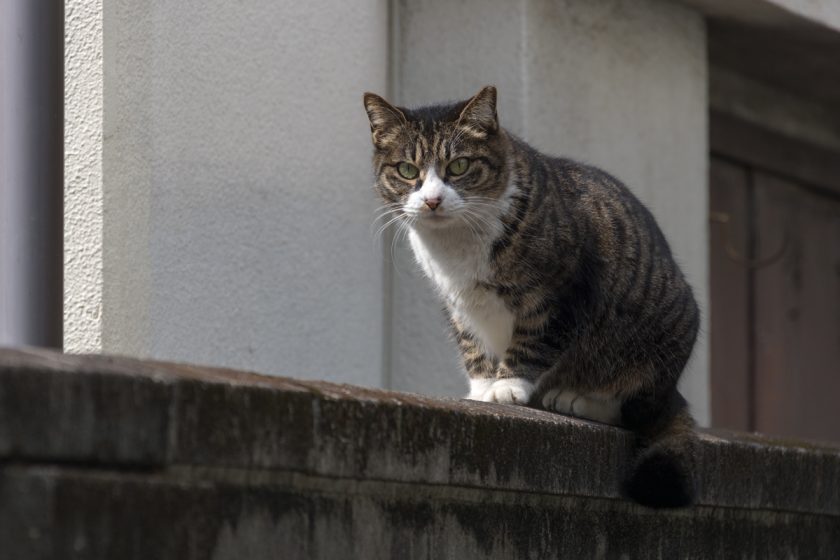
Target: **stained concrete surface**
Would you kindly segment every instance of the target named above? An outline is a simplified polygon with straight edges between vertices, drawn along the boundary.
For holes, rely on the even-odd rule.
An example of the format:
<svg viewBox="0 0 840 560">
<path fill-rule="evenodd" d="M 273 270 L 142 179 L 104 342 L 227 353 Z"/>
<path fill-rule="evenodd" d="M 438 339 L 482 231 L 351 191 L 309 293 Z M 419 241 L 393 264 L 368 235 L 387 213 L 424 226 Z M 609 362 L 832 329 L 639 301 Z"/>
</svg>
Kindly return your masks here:
<svg viewBox="0 0 840 560">
<path fill-rule="evenodd" d="M 761 435 L 706 433 L 701 435 L 698 506 L 683 510 L 651 511 L 621 498 L 620 479 L 634 448 L 631 435 L 620 429 L 527 408 L 444 399 L 181 364 L 170 364 L 104 356 L 71 356 L 40 350 L 0 350 L 0 548 L 16 558 L 373 558 L 791 558 L 836 558 L 840 548 L 840 448 L 829 444 L 777 440 Z"/>
</svg>

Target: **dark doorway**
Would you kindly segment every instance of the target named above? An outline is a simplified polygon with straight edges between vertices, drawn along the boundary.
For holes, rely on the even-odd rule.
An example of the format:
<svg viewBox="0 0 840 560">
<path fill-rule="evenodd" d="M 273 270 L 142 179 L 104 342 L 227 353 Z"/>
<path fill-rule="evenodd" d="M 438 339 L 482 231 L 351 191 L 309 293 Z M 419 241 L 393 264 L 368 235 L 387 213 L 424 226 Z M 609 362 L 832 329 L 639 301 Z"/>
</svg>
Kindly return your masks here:
<svg viewBox="0 0 840 560">
<path fill-rule="evenodd" d="M 711 114 L 710 225 L 712 410 L 713 426 L 812 439 L 840 441 L 840 154 L 774 133 L 721 114 Z"/>
</svg>

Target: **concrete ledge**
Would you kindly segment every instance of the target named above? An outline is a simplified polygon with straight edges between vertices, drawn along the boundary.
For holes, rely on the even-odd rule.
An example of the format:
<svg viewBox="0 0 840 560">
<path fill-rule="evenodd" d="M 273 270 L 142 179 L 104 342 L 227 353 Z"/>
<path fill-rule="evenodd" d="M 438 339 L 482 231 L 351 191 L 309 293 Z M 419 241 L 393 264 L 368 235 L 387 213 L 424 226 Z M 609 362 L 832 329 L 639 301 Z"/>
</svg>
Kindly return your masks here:
<svg viewBox="0 0 840 560">
<path fill-rule="evenodd" d="M 273 558 L 282 553 L 284 558 L 526 558 L 561 557 L 834 558 L 840 557 L 840 448 L 742 435 L 703 434 L 699 506 L 681 511 L 655 512 L 621 500 L 618 485 L 632 450 L 632 437 L 622 430 L 531 409 L 440 399 L 207 368 L 97 356 L 72 356 L 42 351 L 0 351 L 0 550 L 13 551 L 12 558 Z"/>
</svg>

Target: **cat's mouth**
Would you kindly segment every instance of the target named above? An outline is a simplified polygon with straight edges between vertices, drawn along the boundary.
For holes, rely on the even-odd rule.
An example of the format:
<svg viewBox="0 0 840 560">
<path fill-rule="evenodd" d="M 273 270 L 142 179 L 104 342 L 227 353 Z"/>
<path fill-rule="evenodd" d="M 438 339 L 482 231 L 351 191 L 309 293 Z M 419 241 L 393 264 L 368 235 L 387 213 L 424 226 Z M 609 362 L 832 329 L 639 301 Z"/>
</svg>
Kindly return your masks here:
<svg viewBox="0 0 840 560">
<path fill-rule="evenodd" d="M 432 227 L 438 227 L 453 224 L 456 220 L 457 214 L 440 209 L 433 211 L 428 211 L 420 212 L 417 216 L 417 222 Z"/>
<path fill-rule="evenodd" d="M 456 204 L 445 207 L 441 205 L 432 210 L 428 208 L 418 209 L 406 209 L 405 213 L 414 225 L 418 227 L 430 229 L 441 229 L 456 226 L 464 222 L 465 218 L 463 209 Z"/>
</svg>

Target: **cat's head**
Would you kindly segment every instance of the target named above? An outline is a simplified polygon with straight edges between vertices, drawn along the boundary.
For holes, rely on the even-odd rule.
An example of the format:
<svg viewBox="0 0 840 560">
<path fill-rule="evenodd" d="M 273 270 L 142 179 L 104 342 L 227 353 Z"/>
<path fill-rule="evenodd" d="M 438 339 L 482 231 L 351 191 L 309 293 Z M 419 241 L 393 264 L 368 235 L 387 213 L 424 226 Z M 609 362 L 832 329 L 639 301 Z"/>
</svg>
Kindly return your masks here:
<svg viewBox="0 0 840 560">
<path fill-rule="evenodd" d="M 496 108 L 496 88 L 487 85 L 471 99 L 456 103 L 412 109 L 395 107 L 376 94 L 365 93 L 364 103 L 370 122 L 374 153 L 373 163 L 376 176 L 376 190 L 390 208 L 419 227 L 437 228 L 470 223 L 499 209 L 508 184 L 509 171 L 508 166 L 509 138 L 499 126 Z"/>
</svg>

